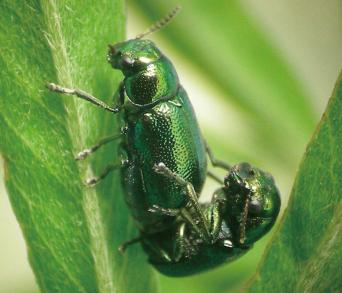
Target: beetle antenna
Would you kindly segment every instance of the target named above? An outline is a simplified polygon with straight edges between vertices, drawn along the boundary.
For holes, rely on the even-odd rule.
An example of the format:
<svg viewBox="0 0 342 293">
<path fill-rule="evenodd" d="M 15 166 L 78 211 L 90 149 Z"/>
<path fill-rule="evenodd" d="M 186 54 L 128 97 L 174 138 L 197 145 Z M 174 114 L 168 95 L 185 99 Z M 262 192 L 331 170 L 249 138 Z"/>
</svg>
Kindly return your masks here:
<svg viewBox="0 0 342 293">
<path fill-rule="evenodd" d="M 143 38 L 148 35 L 160 30 L 161 29 L 171 22 L 173 18 L 177 15 L 181 8 L 181 7 L 182 6 L 178 5 L 173 9 L 164 17 L 158 21 L 148 29 L 144 32 L 136 36 L 136 39 L 140 39 Z"/>
</svg>

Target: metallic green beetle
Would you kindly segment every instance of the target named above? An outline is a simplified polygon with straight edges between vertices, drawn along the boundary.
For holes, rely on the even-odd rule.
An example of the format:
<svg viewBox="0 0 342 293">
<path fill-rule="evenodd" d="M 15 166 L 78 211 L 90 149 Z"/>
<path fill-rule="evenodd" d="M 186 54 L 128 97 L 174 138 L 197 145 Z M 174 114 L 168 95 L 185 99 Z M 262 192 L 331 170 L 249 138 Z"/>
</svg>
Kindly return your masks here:
<svg viewBox="0 0 342 293">
<path fill-rule="evenodd" d="M 131 40 L 109 46 L 108 61 L 116 69 L 121 70 L 125 77 L 115 95 L 116 104 L 113 108 L 82 90 L 65 88 L 51 83 L 47 85 L 49 89 L 55 92 L 78 96 L 113 113 L 118 113 L 125 123 L 121 134 L 102 139 L 98 144 L 79 153 L 75 159 L 83 159 L 103 145 L 116 139 L 121 139 L 120 162 L 108 166 L 100 176 L 86 180 L 87 184 L 94 185 L 112 170 L 120 169 L 125 195 L 125 199 L 140 231 L 141 236 L 126 243 L 121 249 L 134 242 L 141 241 L 152 263 L 162 272 L 171 275 L 171 271 L 180 269 L 172 275 L 186 275 L 190 270 L 185 268 L 196 259 L 190 256 L 206 257 L 207 251 L 217 252 L 219 257 L 218 247 L 222 247 L 221 235 L 226 233 L 225 246 L 232 244 L 233 252 L 226 253 L 226 259 L 238 254 L 239 249 L 246 250 L 243 244 L 236 241 L 237 235 L 252 234 L 251 243 L 262 236 L 272 225 L 278 213 L 272 213 L 270 223 L 262 230 L 263 222 L 248 221 L 253 213 L 253 197 L 249 191 L 241 200 L 241 184 L 246 185 L 247 180 L 233 182 L 230 186 L 225 185 L 209 205 L 199 205 L 198 198 L 207 175 L 206 151 L 213 165 L 230 171 L 230 166 L 221 161 L 216 160 L 202 138 L 189 98 L 179 82 L 177 74 L 172 64 L 151 41 L 141 39 L 146 33 Z M 203 260 L 201 265 L 194 273 L 217 265 L 213 257 L 210 261 Z M 151 32 L 166 24 L 172 17 L 174 12 L 148 31 Z M 258 190 L 262 186 L 264 175 L 260 175 L 252 186 Z M 164 171 L 153 167 L 165 165 Z M 167 250 L 168 244 L 172 244 L 173 250 Z M 246 215 L 244 221 L 239 218 L 242 214 Z M 251 227 L 257 223 L 258 229 Z M 248 244 L 248 237 L 243 242 Z"/>
<path fill-rule="evenodd" d="M 165 208 L 183 208 L 189 204 L 189 199 L 184 195 L 180 186 L 169 178 L 161 176 L 153 171 L 153 166 L 161 162 L 192 184 L 197 195 L 201 192 L 207 173 L 206 145 L 202 137 L 192 106 L 184 89 L 180 84 L 176 71 L 167 57 L 163 55 L 152 41 L 141 39 L 147 34 L 165 25 L 175 15 L 175 11 L 159 22 L 146 33 L 140 35 L 136 38 L 109 46 L 108 61 L 114 68 L 119 70 L 124 74 L 124 78 L 114 96 L 117 105 L 112 107 L 82 90 L 76 89 L 70 89 L 51 83 L 47 85 L 49 89 L 55 92 L 77 96 L 113 113 L 118 113 L 124 123 L 121 134 L 105 138 L 94 146 L 79 153 L 75 159 L 83 159 L 103 145 L 115 139 L 120 139 L 120 162 L 108 166 L 99 177 L 89 179 L 85 182 L 90 185 L 95 184 L 113 170 L 120 169 L 125 198 L 131 213 L 139 229 L 142 234 L 149 234 L 164 230 L 173 224 L 175 218 L 160 214 L 150 212 L 150 208 L 155 205 Z M 228 165 L 215 159 L 209 150 L 210 157 L 213 165 L 229 169 Z M 192 200 L 192 206 L 198 206 L 197 198 Z"/>
<path fill-rule="evenodd" d="M 256 168 L 247 163 L 241 163 L 232 167 L 225 179 L 222 187 L 216 190 L 210 203 L 201 204 L 200 208 L 205 220 L 205 227 L 196 224 L 196 216 L 196 212 L 189 209 L 183 215 L 184 211 L 175 209 L 164 209 L 160 207 L 154 207 L 153 212 L 180 217 L 178 221 L 168 230 L 151 235 L 147 235 L 142 241 L 143 247 L 149 257 L 149 261 L 162 273 L 171 276 L 186 276 L 204 271 L 215 267 L 221 264 L 230 262 L 241 256 L 251 248 L 255 242 L 267 233 L 273 226 L 279 213 L 281 201 L 279 193 L 271 175 Z M 167 177 L 172 178 L 189 193 L 195 192 L 190 184 L 162 164 L 155 166 L 157 172 Z M 188 217 L 190 214 L 190 222 Z"/>
</svg>

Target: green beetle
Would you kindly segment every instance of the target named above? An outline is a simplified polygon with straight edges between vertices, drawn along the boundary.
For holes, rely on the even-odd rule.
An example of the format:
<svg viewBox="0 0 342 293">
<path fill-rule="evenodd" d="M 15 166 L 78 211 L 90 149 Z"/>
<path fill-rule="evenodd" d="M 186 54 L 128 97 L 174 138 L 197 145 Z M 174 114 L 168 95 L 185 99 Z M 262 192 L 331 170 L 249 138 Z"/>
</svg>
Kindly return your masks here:
<svg viewBox="0 0 342 293">
<path fill-rule="evenodd" d="M 216 190 L 211 202 L 200 205 L 201 211 L 205 219 L 205 227 L 198 225 L 196 220 L 197 212 L 189 208 L 185 211 L 174 209 L 164 209 L 160 207 L 153 207 L 152 212 L 174 216 L 178 216 L 178 221 L 174 223 L 173 227 L 165 231 L 143 237 L 142 241 L 143 247 L 149 257 L 149 261 L 162 273 L 171 276 L 186 276 L 204 271 L 232 261 L 246 253 L 252 247 L 254 243 L 266 234 L 274 225 L 280 210 L 281 201 L 279 192 L 271 175 L 246 163 L 241 163 L 232 167 L 225 179 L 222 187 Z M 180 177 L 172 172 L 163 163 L 155 167 L 157 172 L 167 177 L 172 178 L 189 193 L 193 193 L 194 189 Z"/>
<path fill-rule="evenodd" d="M 121 173 L 122 183 L 125 195 L 125 200 L 136 223 L 141 233 L 146 234 L 153 233 L 167 229 L 173 224 L 175 218 L 149 212 L 150 208 L 155 205 L 166 208 L 181 208 L 187 206 L 189 202 L 188 198 L 183 194 L 179 185 L 169 178 L 161 176 L 153 171 L 153 165 L 163 162 L 173 171 L 192 184 L 197 195 L 201 192 L 207 173 L 207 150 L 214 166 L 218 166 L 229 170 L 228 165 L 214 158 L 202 137 L 191 103 L 185 91 L 179 82 L 178 76 L 171 62 L 157 47 L 153 42 L 142 38 L 152 32 L 168 23 L 178 10 L 177 8 L 169 15 L 143 34 L 133 39 L 113 45 L 109 45 L 108 60 L 112 67 L 123 72 L 124 78 L 114 96 L 115 106 L 111 107 L 100 100 L 81 90 L 67 88 L 51 83 L 46 86 L 54 92 L 77 96 L 92 103 L 112 113 L 120 115 L 123 122 L 121 134 L 102 139 L 98 144 L 79 153 L 75 159 L 83 159 L 105 144 L 116 139 L 120 139 L 120 160 L 108 166 L 100 176 L 88 179 L 86 183 L 93 186 L 113 170 L 119 169 Z M 196 198 L 192 205 L 199 205 Z"/>
<path fill-rule="evenodd" d="M 97 177 L 86 180 L 87 185 L 94 185 L 104 178 L 113 170 L 120 170 L 126 201 L 140 231 L 140 236 L 124 244 L 120 249 L 125 250 L 127 245 L 141 241 L 151 263 L 162 272 L 169 275 L 185 275 L 197 272 L 224 262 L 220 256 L 222 246 L 230 249 L 228 254 L 224 249 L 225 260 L 241 254 L 273 225 L 277 212 L 272 213 L 268 224 L 265 219 L 259 223 L 251 216 L 257 208 L 255 194 L 246 185 L 249 181 L 245 179 L 238 181 L 241 176 L 240 171 L 236 173 L 229 165 L 216 159 L 203 139 L 193 110 L 187 94 L 179 82 L 177 74 L 172 64 L 161 52 L 152 41 L 141 38 L 165 25 L 175 15 L 174 11 L 148 31 L 134 39 L 109 46 L 108 61 L 114 68 L 123 72 L 124 78 L 114 96 L 115 105 L 111 107 L 93 96 L 79 89 L 70 89 L 51 83 L 47 87 L 54 92 L 77 96 L 94 104 L 112 113 L 120 115 L 123 122 L 121 133 L 103 139 L 95 145 L 80 152 L 75 159 L 79 160 L 84 159 L 103 145 L 120 138 L 120 161 L 110 165 Z M 207 205 L 202 205 L 197 201 L 207 175 L 212 175 L 207 172 L 207 154 L 213 166 L 222 168 L 230 172 L 223 187 L 218 190 L 212 202 Z M 258 171 L 259 175 L 251 186 L 259 190 L 264 186 L 272 186 L 261 179 L 268 176 Z M 202 267 L 191 270 L 186 268 L 201 258 Z M 264 211 L 266 201 L 260 201 Z M 242 242 L 236 239 L 246 237 Z M 190 257 L 195 254 L 198 258 Z"/>
</svg>

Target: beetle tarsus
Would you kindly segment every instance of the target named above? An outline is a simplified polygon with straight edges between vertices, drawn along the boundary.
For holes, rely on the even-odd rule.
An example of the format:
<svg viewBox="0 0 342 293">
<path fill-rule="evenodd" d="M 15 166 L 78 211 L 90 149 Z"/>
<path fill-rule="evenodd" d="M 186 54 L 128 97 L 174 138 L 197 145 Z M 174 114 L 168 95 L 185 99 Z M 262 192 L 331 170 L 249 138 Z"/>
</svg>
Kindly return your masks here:
<svg viewBox="0 0 342 293">
<path fill-rule="evenodd" d="M 154 171 L 159 174 L 164 174 L 168 173 L 165 171 L 168 169 L 164 163 L 162 162 L 159 163 L 154 165 L 153 168 Z"/>
<path fill-rule="evenodd" d="M 93 178 L 89 178 L 85 180 L 85 185 L 89 187 L 92 187 L 96 185 L 99 181 L 100 180 L 99 177 L 91 177 Z"/>
<path fill-rule="evenodd" d="M 89 156 L 92 152 L 91 153 L 91 149 L 86 149 L 80 152 L 76 155 L 75 160 L 80 161 L 78 160 L 83 160 Z"/>
</svg>

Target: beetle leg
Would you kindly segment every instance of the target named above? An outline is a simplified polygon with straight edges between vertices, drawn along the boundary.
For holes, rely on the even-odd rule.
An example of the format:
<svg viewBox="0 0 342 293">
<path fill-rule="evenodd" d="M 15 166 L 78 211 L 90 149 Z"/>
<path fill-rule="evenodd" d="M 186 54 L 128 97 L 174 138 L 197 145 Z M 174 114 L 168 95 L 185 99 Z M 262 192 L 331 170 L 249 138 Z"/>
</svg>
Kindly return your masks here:
<svg viewBox="0 0 342 293">
<path fill-rule="evenodd" d="M 142 241 L 145 238 L 141 236 L 138 237 L 134 238 L 121 244 L 118 248 L 118 250 L 122 253 L 124 253 L 128 246 L 133 245 L 131 244 L 135 244 Z"/>
<path fill-rule="evenodd" d="M 88 93 L 85 92 L 79 89 L 71 89 L 60 86 L 53 83 L 47 83 L 46 87 L 50 90 L 59 93 L 69 95 L 74 95 L 80 98 L 90 102 L 93 104 L 113 113 L 116 113 L 120 111 L 120 109 L 110 107 L 107 104 Z"/>
<path fill-rule="evenodd" d="M 116 91 L 113 96 L 114 104 L 113 109 L 114 109 L 118 112 L 121 110 L 125 100 L 125 89 L 123 81 L 121 81 L 119 86 L 117 90 Z"/>
<path fill-rule="evenodd" d="M 245 201 L 244 208 L 242 212 L 242 218 L 239 227 L 240 234 L 239 237 L 239 242 L 241 245 L 245 245 L 244 244 L 246 233 L 246 225 L 248 213 L 249 197 L 247 197 Z"/>
<path fill-rule="evenodd" d="M 211 178 L 221 185 L 225 184 L 224 183 L 223 180 L 222 180 L 216 175 L 210 171 L 207 171 L 207 176 Z"/>
<path fill-rule="evenodd" d="M 179 213 L 182 219 L 189 224 L 192 229 L 196 232 L 200 239 L 207 243 L 212 243 L 212 239 L 213 239 L 208 227 L 210 223 L 208 223 L 201 209 L 200 214 L 200 216 L 195 216 L 195 217 L 189 212 L 187 208 L 182 208 Z M 203 217 L 203 221 L 202 221 L 198 218 Z"/>
<path fill-rule="evenodd" d="M 152 208 L 149 208 L 148 211 L 154 213 L 161 215 L 165 215 L 174 217 L 179 215 L 180 214 L 180 210 L 178 209 L 163 208 L 157 205 L 153 205 Z"/>
<path fill-rule="evenodd" d="M 164 176 L 176 181 L 179 185 L 183 187 L 190 202 L 195 211 L 196 215 L 196 220 L 194 220 L 192 216 L 185 211 L 185 209 L 181 209 L 182 214 L 183 213 L 182 217 L 188 221 L 190 221 L 194 229 L 198 232 L 200 237 L 205 241 L 211 243 L 212 238 L 209 230 L 207 221 L 200 207 L 198 200 L 198 196 L 196 193 L 192 184 L 186 181 L 181 177 L 173 172 L 167 167 L 166 167 L 164 163 L 159 163 L 154 166 L 154 170 L 158 173 L 164 175 Z"/>
<path fill-rule="evenodd" d="M 126 166 L 128 163 L 128 161 L 127 160 L 123 160 L 123 161 L 119 163 L 113 164 L 108 165 L 101 174 L 97 177 L 88 178 L 85 182 L 86 185 L 91 187 L 95 185 L 100 181 L 106 177 L 109 173 L 113 171 L 121 168 Z"/>
<path fill-rule="evenodd" d="M 148 241 L 150 240 L 147 238 L 144 239 L 144 244 L 147 245 L 148 245 L 149 249 L 151 249 L 154 253 L 162 262 L 169 263 L 173 262 L 172 258 L 171 257 L 168 252 L 161 248 L 161 246 L 157 244 L 152 241 Z M 152 264 L 154 261 L 149 258 L 149 260 Z M 160 262 L 159 260 L 158 262 Z"/>
<path fill-rule="evenodd" d="M 206 141 L 205 140 L 205 145 L 206 151 L 208 155 L 212 165 L 215 167 L 219 167 L 225 170 L 230 171 L 231 167 L 230 165 L 223 161 L 216 158 L 215 157 L 211 149 Z"/>
<path fill-rule="evenodd" d="M 210 204 L 206 206 L 205 213 L 206 214 L 208 219 L 210 219 L 210 225 L 209 229 L 210 229 L 213 240 L 216 241 L 219 236 L 220 232 L 222 232 L 221 229 L 223 219 L 222 216 L 222 211 L 224 210 L 226 203 L 226 201 L 221 199 L 221 198 L 216 197 L 216 193 L 215 191 L 213 198 L 213 199 Z"/>
<path fill-rule="evenodd" d="M 186 226 L 185 223 L 181 223 L 177 232 L 177 236 L 175 240 L 176 244 L 174 250 L 174 258 L 175 262 L 179 262 L 182 258 L 183 256 L 184 258 L 187 252 L 187 247 L 191 244 L 187 243 L 187 240 L 185 236 L 185 230 Z"/>
<path fill-rule="evenodd" d="M 159 246 L 152 242 L 153 243 L 150 242 L 148 237 L 140 236 L 138 237 L 137 237 L 125 242 L 119 246 L 118 250 L 122 253 L 124 253 L 128 246 L 144 241 L 145 245 L 148 245 L 151 250 L 158 256 L 158 258 L 162 259 L 163 262 L 165 262 L 169 263 L 173 261 L 168 253 Z"/>
<path fill-rule="evenodd" d="M 156 213 L 160 215 L 167 215 L 165 216 L 175 217 L 179 216 L 192 227 L 192 229 L 196 231 L 200 238 L 210 242 L 209 237 L 211 237 L 204 233 L 206 232 L 203 233 L 203 229 L 200 228 L 200 224 L 194 220 L 194 218 L 187 210 L 187 208 L 177 209 L 164 208 L 157 205 L 153 205 L 148 211 L 151 212 Z"/>
<path fill-rule="evenodd" d="M 118 247 L 118 250 L 122 253 L 124 253 L 128 246 L 135 244 L 139 242 L 144 242 L 144 244 L 149 246 L 149 247 L 157 256 L 159 258 L 164 262 L 175 262 L 174 257 L 171 257 L 171 255 L 163 249 L 162 250 L 161 246 L 154 242 L 150 240 L 152 239 L 148 237 L 151 235 L 157 235 L 154 233 L 151 234 L 143 234 L 137 237 L 125 242 Z"/>
<path fill-rule="evenodd" d="M 75 160 L 83 160 L 102 146 L 121 137 L 123 135 L 121 134 L 115 134 L 117 135 L 113 135 L 102 138 L 98 143 L 90 147 L 79 152 L 75 158 Z"/>
</svg>

